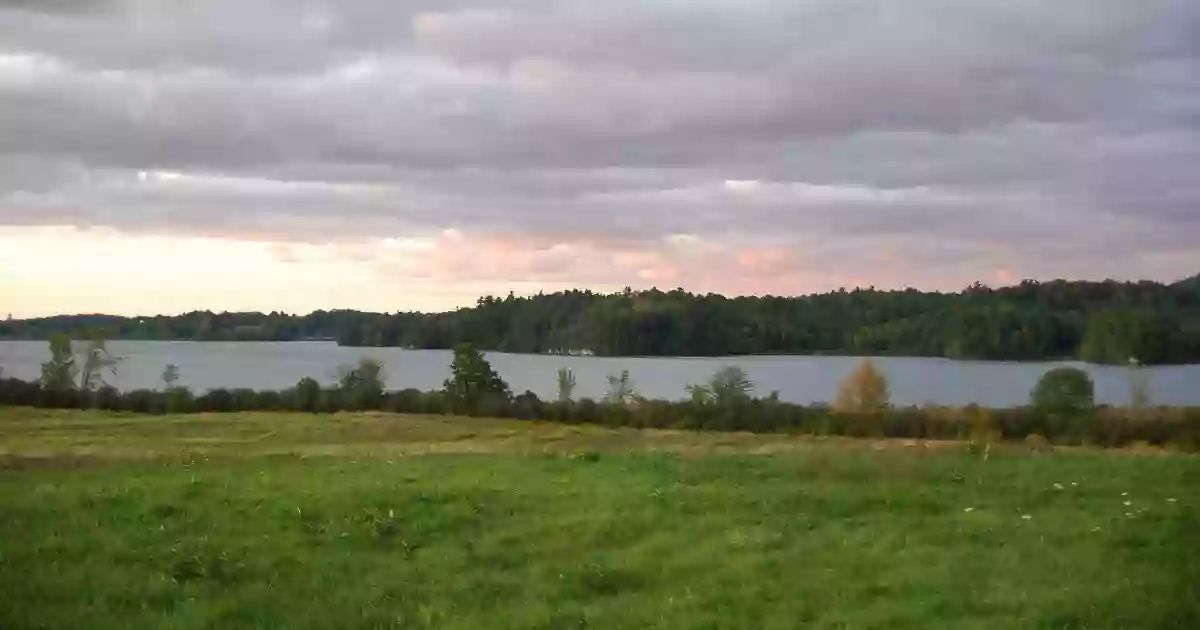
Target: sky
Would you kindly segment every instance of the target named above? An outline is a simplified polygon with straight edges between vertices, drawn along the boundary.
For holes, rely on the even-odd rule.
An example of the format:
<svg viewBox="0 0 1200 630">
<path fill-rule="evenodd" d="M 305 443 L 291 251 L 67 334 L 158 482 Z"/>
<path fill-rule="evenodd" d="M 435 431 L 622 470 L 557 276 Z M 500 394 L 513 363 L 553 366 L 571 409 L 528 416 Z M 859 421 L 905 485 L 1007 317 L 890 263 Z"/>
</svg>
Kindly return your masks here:
<svg viewBox="0 0 1200 630">
<path fill-rule="evenodd" d="M 148 314 L 194 310 L 444 310 L 474 303 L 479 295 L 658 287 L 733 294 L 795 295 L 856 286 L 958 290 L 976 281 L 995 286 L 1032 278 L 1176 280 L 1200 272 L 1200 2 L 1192 0 L 604 0 L 0 0 L 0 317 L 85 312 Z"/>
</svg>

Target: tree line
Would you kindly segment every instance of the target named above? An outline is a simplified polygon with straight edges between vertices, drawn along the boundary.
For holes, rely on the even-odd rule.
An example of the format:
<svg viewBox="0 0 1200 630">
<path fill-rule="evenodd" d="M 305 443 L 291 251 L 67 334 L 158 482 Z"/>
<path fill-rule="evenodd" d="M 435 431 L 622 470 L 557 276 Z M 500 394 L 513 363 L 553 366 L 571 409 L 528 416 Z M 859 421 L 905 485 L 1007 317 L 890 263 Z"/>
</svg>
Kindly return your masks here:
<svg viewBox="0 0 1200 630">
<path fill-rule="evenodd" d="M 319 311 L 307 315 L 194 312 L 181 315 L 131 318 L 102 315 L 77 315 L 0 322 L 0 339 L 46 339 L 59 332 L 79 339 L 96 330 L 111 339 L 226 341 L 334 340 L 343 345 L 449 350 L 464 341 L 484 350 L 520 353 L 589 353 L 608 356 L 713 356 L 753 354 L 917 356 L 996 360 L 1036 360 L 1074 358 L 1103 363 L 1177 364 L 1200 361 L 1200 280 L 1199 276 L 1172 284 L 1141 282 L 1025 281 L 1015 286 L 992 288 L 977 283 L 959 293 L 858 289 L 799 297 L 731 297 L 674 290 L 622 291 L 611 295 L 577 290 L 523 297 L 481 297 L 474 306 L 443 313 Z"/>
<path fill-rule="evenodd" d="M 627 370 L 608 376 L 608 390 L 603 399 L 575 398 L 576 378 L 567 367 L 557 373 L 558 394 L 547 402 L 529 390 L 517 396 L 476 347 L 466 343 L 455 346 L 451 374 L 435 392 L 410 389 L 387 391 L 385 365 L 371 359 L 339 368 L 337 383 L 330 388 L 307 376 L 285 391 L 216 388 L 198 395 L 179 385 L 180 368 L 168 364 L 162 374 L 163 387 L 122 392 L 105 382 L 105 374 L 115 374 L 122 358 L 110 355 L 102 339 L 92 339 L 78 349 L 60 333 L 50 340 L 50 355 L 37 382 L 0 378 L 0 405 L 90 409 L 157 414 L 253 411 L 286 411 L 316 413 L 383 411 L 406 414 L 444 414 L 508 418 L 627 427 L 799 433 L 821 435 L 967 440 L 986 454 L 999 440 L 1023 440 L 1035 450 L 1046 450 L 1053 443 L 1122 446 L 1139 441 L 1191 451 L 1200 450 L 1200 408 L 1152 407 L 1140 368 L 1131 368 L 1131 407 L 1120 409 L 1096 406 L 1091 378 L 1078 368 L 1056 368 L 1045 373 L 1032 391 L 1028 406 L 1004 409 L 892 406 L 886 377 L 868 357 L 843 382 L 831 405 L 798 405 L 781 401 L 777 392 L 756 397 L 753 383 L 739 366 L 722 366 L 707 381 L 687 386 L 688 399 L 680 401 L 655 400 L 640 395 Z"/>
</svg>

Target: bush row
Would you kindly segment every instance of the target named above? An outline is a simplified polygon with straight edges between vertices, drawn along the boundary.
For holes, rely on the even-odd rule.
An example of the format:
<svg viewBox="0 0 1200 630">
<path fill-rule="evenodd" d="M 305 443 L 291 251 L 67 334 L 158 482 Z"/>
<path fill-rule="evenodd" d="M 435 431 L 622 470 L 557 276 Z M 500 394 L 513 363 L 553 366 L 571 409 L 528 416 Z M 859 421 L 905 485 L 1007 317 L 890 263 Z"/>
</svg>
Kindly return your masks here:
<svg viewBox="0 0 1200 630">
<path fill-rule="evenodd" d="M 600 402 L 589 399 L 547 402 L 530 392 L 511 397 L 498 395 L 482 397 L 467 408 L 441 391 L 356 392 L 322 387 L 310 378 L 287 390 L 215 389 L 198 396 L 186 389 L 119 391 L 109 386 L 93 391 L 68 390 L 54 391 L 18 379 L 0 379 L 0 405 L 127 411 L 150 414 L 252 411 L 290 411 L 320 413 L 375 410 L 406 414 L 450 414 L 522 419 L 624 427 L 791 433 L 844 436 L 925 439 L 995 439 L 1022 440 L 1035 433 L 1057 444 L 1093 444 L 1113 447 L 1142 442 L 1200 452 L 1200 407 L 1167 407 L 1136 409 L 1098 407 L 1077 415 L 1048 414 L 1026 406 L 1002 409 L 930 407 L 893 407 L 870 413 L 837 412 L 823 405 L 797 405 L 773 399 L 743 399 L 720 405 L 692 402 L 639 399 L 627 404 Z"/>
</svg>

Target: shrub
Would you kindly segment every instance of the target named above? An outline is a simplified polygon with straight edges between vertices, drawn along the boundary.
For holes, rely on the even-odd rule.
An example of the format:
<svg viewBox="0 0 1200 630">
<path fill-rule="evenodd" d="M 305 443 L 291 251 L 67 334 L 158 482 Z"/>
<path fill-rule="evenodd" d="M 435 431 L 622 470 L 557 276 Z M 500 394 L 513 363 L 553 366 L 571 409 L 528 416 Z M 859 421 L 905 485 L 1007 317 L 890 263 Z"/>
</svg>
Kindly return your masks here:
<svg viewBox="0 0 1200 630">
<path fill-rule="evenodd" d="M 234 410 L 234 398 L 229 390 L 222 388 L 216 388 L 208 391 L 196 400 L 196 407 L 199 411 L 208 412 L 228 412 Z"/>
<path fill-rule="evenodd" d="M 295 387 L 295 401 L 299 410 L 311 412 L 317 412 L 319 408 L 321 400 L 321 386 L 316 380 L 310 377 L 304 377 L 299 381 Z"/>
<path fill-rule="evenodd" d="M 25 406 L 39 406 L 43 402 L 42 389 L 37 383 L 27 382 L 14 378 L 0 379 L 0 405 Z"/>
<path fill-rule="evenodd" d="M 341 397 L 337 390 L 319 389 L 315 412 L 320 413 L 335 413 L 342 410 L 341 403 Z"/>
<path fill-rule="evenodd" d="M 406 414 L 415 414 L 423 412 L 423 399 L 425 393 L 413 388 L 409 388 L 387 395 L 384 401 L 384 409 L 390 412 Z"/>
<path fill-rule="evenodd" d="M 191 391 L 185 387 L 173 387 L 168 389 L 165 395 L 166 399 L 166 412 L 174 414 L 189 413 L 195 410 L 195 399 Z"/>
<path fill-rule="evenodd" d="M 1200 451 L 1200 407 L 1193 407 L 1182 410 L 1181 425 L 1171 432 L 1171 437 L 1167 442 L 1170 446 L 1191 452 Z"/>
<path fill-rule="evenodd" d="M 471 407 L 454 408 L 455 398 L 443 390 L 428 392 L 408 389 L 382 396 L 380 406 L 394 412 L 434 414 L 465 413 L 472 415 L 597 424 L 619 427 L 698 429 L 767 432 L 803 432 L 811 434 L 920 439 L 966 439 L 978 449 L 1002 439 L 1023 440 L 1037 452 L 1045 450 L 1039 444 L 1048 438 L 1063 445 L 1083 440 L 1113 448 L 1140 441 L 1186 451 L 1200 450 L 1200 408 L 1156 407 L 1141 410 L 1092 406 L 1089 386 L 1076 383 L 1069 387 L 1044 385 L 1034 398 L 1042 406 L 999 409 L 932 407 L 859 407 L 875 411 L 838 411 L 821 404 L 804 406 L 781 402 L 776 395 L 758 399 L 740 395 L 741 386 L 731 388 L 733 395 L 700 398 L 692 401 L 653 400 L 634 395 L 628 403 L 610 402 L 598 403 L 591 399 L 545 402 L 529 390 L 514 399 L 503 392 L 479 393 Z M 239 410 L 301 409 L 319 413 L 360 408 L 355 398 L 348 399 L 343 388 L 323 390 L 314 379 L 304 379 L 285 392 L 214 389 L 196 398 L 184 387 L 164 391 L 138 390 L 122 392 L 104 385 L 93 391 L 53 389 L 11 378 L 0 380 L 0 404 L 52 408 L 95 408 L 153 413 L 224 412 Z M 1069 401 L 1084 400 L 1081 404 L 1059 404 L 1065 390 Z M 1054 382 L 1050 373 L 1044 380 Z"/>
<path fill-rule="evenodd" d="M 240 388 L 230 391 L 231 401 L 231 409 L 237 411 L 251 411 L 259 409 L 259 396 L 258 392 L 252 389 L 244 388 Z"/>
<path fill-rule="evenodd" d="M 255 409 L 263 411 L 276 411 L 285 409 L 284 396 L 282 392 L 270 390 L 265 390 L 257 393 L 257 399 L 255 402 Z"/>
<path fill-rule="evenodd" d="M 512 415 L 516 418 L 526 420 L 536 420 L 544 417 L 544 405 L 537 395 L 531 391 L 528 390 L 515 398 L 512 404 Z"/>
<path fill-rule="evenodd" d="M 1003 436 L 997 423 L 989 410 L 982 409 L 975 405 L 966 408 L 966 421 L 969 427 L 968 439 L 970 443 L 985 448 L 1002 440 Z"/>
<path fill-rule="evenodd" d="M 593 399 L 587 398 L 583 398 L 574 405 L 574 418 L 578 423 L 595 424 L 600 422 L 602 416 L 600 406 Z"/>
<path fill-rule="evenodd" d="M 1044 374 L 1031 392 L 1031 403 L 1035 410 L 1046 419 L 1048 432 L 1056 436 L 1068 438 L 1077 443 L 1089 438 L 1095 438 L 1095 426 L 1088 426 L 1094 407 L 1094 384 L 1086 372 L 1077 368 L 1069 367 L 1059 367 L 1051 370 Z"/>
<path fill-rule="evenodd" d="M 991 414 L 1003 437 L 1012 440 L 1022 440 L 1027 436 L 1035 433 L 1044 435 L 1049 433 L 1049 426 L 1045 421 L 1045 417 L 1028 407 L 1019 407 L 1006 409 L 991 409 Z"/>
<path fill-rule="evenodd" d="M 875 413 L 886 409 L 891 402 L 886 378 L 882 372 L 877 369 L 871 359 L 866 358 L 860 364 L 842 383 L 834 400 L 833 409 L 840 413 Z"/>
<path fill-rule="evenodd" d="M 636 406 L 631 409 L 632 417 L 632 426 L 640 428 L 667 428 L 676 426 L 687 418 L 687 413 L 679 404 L 661 400 L 640 400 Z"/>
<path fill-rule="evenodd" d="M 85 408 L 85 401 L 78 391 L 73 389 L 51 389 L 42 387 L 40 390 L 36 406 L 48 408 L 63 409 Z"/>
<path fill-rule="evenodd" d="M 544 415 L 544 419 L 561 423 L 572 423 L 573 419 L 572 412 L 573 402 L 564 402 L 555 400 L 545 403 L 543 409 Z"/>
<path fill-rule="evenodd" d="M 115 387 L 108 385 L 102 385 L 92 394 L 92 403 L 95 408 L 113 411 L 121 409 L 122 403 L 122 394 Z"/>
<path fill-rule="evenodd" d="M 440 391 L 434 391 L 421 393 L 420 413 L 435 415 L 443 415 L 451 413 L 451 407 L 446 395 Z"/>
<path fill-rule="evenodd" d="M 385 386 L 385 375 L 382 363 L 371 358 L 364 358 L 354 367 L 342 366 L 339 370 L 339 392 L 342 398 L 343 407 L 354 410 L 361 410 L 378 409 L 382 406 Z"/>
<path fill-rule="evenodd" d="M 512 417 L 514 411 L 512 399 L 508 395 L 497 393 L 487 393 L 478 398 L 474 405 L 467 409 L 467 415 L 478 417 L 484 417 L 503 418 Z"/>
<path fill-rule="evenodd" d="M 614 427 L 618 427 L 629 426 L 632 418 L 632 412 L 629 406 L 620 402 L 610 402 L 606 401 L 601 406 L 601 423 L 607 426 Z"/>
<path fill-rule="evenodd" d="M 1094 406 L 1094 383 L 1088 374 L 1080 369 L 1072 367 L 1060 367 L 1048 371 L 1041 377 L 1031 393 L 1031 405 L 1041 413 L 1058 416 L 1077 416 L 1091 411 Z"/>
<path fill-rule="evenodd" d="M 165 397 L 162 393 L 146 389 L 140 389 L 127 392 L 123 395 L 122 399 L 123 403 L 122 407 L 126 410 L 139 413 L 154 414 L 161 414 L 166 412 L 166 402 Z"/>
<path fill-rule="evenodd" d="M 600 406 L 591 398 L 582 398 L 572 406 L 569 407 L 572 419 L 583 424 L 597 424 L 600 420 Z"/>
<path fill-rule="evenodd" d="M 1030 433 L 1023 441 L 1030 452 L 1039 454 L 1053 452 L 1053 447 L 1050 441 L 1040 434 L 1034 433 Z"/>
</svg>

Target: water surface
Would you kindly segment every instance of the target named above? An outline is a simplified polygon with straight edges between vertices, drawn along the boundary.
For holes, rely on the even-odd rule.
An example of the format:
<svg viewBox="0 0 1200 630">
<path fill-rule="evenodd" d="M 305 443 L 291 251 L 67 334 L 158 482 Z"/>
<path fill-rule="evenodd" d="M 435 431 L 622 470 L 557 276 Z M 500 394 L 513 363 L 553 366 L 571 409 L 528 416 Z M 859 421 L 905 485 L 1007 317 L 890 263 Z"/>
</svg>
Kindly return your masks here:
<svg viewBox="0 0 1200 630">
<path fill-rule="evenodd" d="M 288 388 L 307 375 L 326 383 L 334 382 L 337 368 L 368 356 L 384 363 L 389 388 L 437 389 L 449 374 L 450 351 L 341 347 L 331 342 L 205 342 L 115 341 L 108 344 L 112 353 L 125 357 L 113 384 L 121 389 L 162 387 L 160 376 L 167 363 L 179 365 L 182 384 L 199 393 L 214 387 L 268 389 Z M 831 400 L 839 383 L 861 360 L 851 357 L 602 358 L 488 353 L 487 357 L 516 393 L 529 389 L 546 399 L 556 395 L 556 371 L 560 366 L 573 369 L 577 382 L 576 397 L 602 397 L 606 389 L 606 376 L 628 369 L 637 392 L 653 398 L 684 399 L 686 385 L 702 382 L 723 365 L 735 364 L 746 370 L 761 395 L 777 389 L 784 400 L 807 403 Z M 1098 402 L 1121 405 L 1129 400 L 1129 369 L 1067 362 L 1028 363 L 968 361 L 928 358 L 887 358 L 875 359 L 888 378 L 895 405 L 926 404 L 1005 406 L 1024 404 L 1037 379 L 1049 368 L 1071 364 L 1087 370 L 1096 382 Z M 1145 367 L 1154 403 L 1166 405 L 1200 405 L 1200 365 Z M 0 341 L 0 367 L 5 375 L 35 380 L 48 354 L 47 342 Z"/>
</svg>

